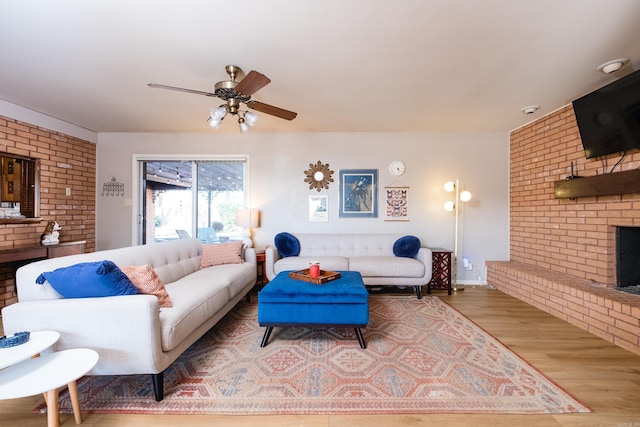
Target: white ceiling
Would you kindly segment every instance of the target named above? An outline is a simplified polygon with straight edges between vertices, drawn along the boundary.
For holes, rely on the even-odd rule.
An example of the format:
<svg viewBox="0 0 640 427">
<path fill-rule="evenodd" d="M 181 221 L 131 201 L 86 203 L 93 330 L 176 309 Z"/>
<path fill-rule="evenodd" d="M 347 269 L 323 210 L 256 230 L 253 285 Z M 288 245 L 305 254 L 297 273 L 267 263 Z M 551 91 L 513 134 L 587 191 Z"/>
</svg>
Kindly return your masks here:
<svg viewBox="0 0 640 427">
<path fill-rule="evenodd" d="M 640 62 L 640 0 L 247 0 L 241 1 L 179 0 L 8 0 L 0 2 L 0 99 L 97 132 L 213 132 L 206 123 L 210 107 L 222 104 L 217 98 L 149 88 L 151 82 L 211 92 L 216 81 L 228 79 L 224 69 L 227 64 L 239 65 L 245 72 L 257 69 L 273 81 L 255 94 L 252 99 L 298 112 L 298 117 L 291 122 L 262 114 L 253 132 L 506 132 L 567 104 L 573 100 L 633 70 Z M 614 76 L 595 71 L 599 64 L 623 56 L 632 61 Z M 235 123 L 226 119 L 218 132 L 239 132 Z M 520 109 L 533 104 L 542 106 L 535 114 L 525 115 Z"/>
</svg>

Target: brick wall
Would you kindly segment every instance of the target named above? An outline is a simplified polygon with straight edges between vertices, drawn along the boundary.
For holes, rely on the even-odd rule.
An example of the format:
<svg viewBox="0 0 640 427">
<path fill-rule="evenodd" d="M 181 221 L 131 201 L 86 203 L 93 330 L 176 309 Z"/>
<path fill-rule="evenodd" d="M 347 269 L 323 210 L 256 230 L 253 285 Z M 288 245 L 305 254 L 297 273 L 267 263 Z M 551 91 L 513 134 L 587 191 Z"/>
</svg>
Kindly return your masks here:
<svg viewBox="0 0 640 427">
<path fill-rule="evenodd" d="M 537 121 L 512 132 L 510 147 L 510 208 L 511 212 L 510 239 L 510 252 L 511 260 L 526 262 L 547 269 L 609 286 L 615 286 L 614 231 L 616 225 L 640 226 L 640 194 L 570 199 L 555 199 L 553 191 L 554 181 L 563 179 L 570 174 L 570 162 L 574 162 L 575 173 L 582 176 L 592 176 L 611 169 L 620 156 L 611 156 L 604 161 L 585 158 L 572 106 L 570 105 Z M 640 153 L 636 150 L 621 162 L 616 171 L 636 169 L 640 166 Z"/>
<path fill-rule="evenodd" d="M 620 158 L 618 154 L 601 160 L 585 158 L 572 106 L 570 105 L 512 132 L 510 147 L 510 262 L 487 261 L 487 282 L 498 289 L 631 351 L 640 354 L 640 296 L 630 294 L 615 290 L 615 226 L 640 226 L 640 194 L 578 198 L 574 199 L 554 199 L 554 181 L 565 179 L 570 173 L 570 165 L 573 160 L 575 173 L 584 177 L 609 172 Z M 637 169 L 640 165 L 640 154 L 637 150 L 625 157 L 615 171 Z"/>
<path fill-rule="evenodd" d="M 61 241 L 86 240 L 86 252 L 95 251 L 96 198 L 96 147 L 93 143 L 8 118 L 0 116 L 0 151 L 40 159 L 40 216 L 44 220 L 39 224 L 0 224 L 0 250 L 18 246 L 38 243 L 47 221 L 55 220 L 62 226 Z M 16 265 L 0 268 L 0 308 L 17 301 L 15 292 L 12 272 Z M 71 192 L 71 196 L 66 196 L 67 187 Z"/>
</svg>

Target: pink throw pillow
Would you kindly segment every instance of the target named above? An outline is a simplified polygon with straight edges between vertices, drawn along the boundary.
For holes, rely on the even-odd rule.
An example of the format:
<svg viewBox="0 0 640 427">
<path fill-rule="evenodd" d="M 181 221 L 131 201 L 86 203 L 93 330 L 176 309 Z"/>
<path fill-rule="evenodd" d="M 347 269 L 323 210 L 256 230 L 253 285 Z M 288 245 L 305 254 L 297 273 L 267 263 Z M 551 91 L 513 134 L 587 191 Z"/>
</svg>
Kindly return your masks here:
<svg viewBox="0 0 640 427">
<path fill-rule="evenodd" d="M 238 264 L 243 262 L 242 257 L 242 241 L 235 241 L 235 242 L 215 244 L 202 244 L 202 250 L 201 263 L 200 268 L 205 268 L 211 266 L 226 264 Z"/>
<path fill-rule="evenodd" d="M 160 307 L 172 307 L 172 303 L 164 285 L 153 268 L 148 265 L 141 265 L 137 266 L 130 266 L 122 267 L 121 269 L 133 284 L 141 293 L 155 295 L 159 299 Z"/>
</svg>

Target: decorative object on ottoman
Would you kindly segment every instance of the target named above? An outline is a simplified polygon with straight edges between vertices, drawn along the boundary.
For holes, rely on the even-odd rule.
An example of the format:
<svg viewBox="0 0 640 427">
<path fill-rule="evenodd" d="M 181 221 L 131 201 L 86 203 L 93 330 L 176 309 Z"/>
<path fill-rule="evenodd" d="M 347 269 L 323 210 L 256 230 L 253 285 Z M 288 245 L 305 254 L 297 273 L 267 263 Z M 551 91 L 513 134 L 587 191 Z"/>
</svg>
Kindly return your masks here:
<svg viewBox="0 0 640 427">
<path fill-rule="evenodd" d="M 49 221 L 46 227 L 44 232 L 41 236 L 41 245 L 51 245 L 59 243 L 59 231 L 61 230 L 61 226 L 55 221 Z"/>
<path fill-rule="evenodd" d="M 366 327 L 369 320 L 368 293 L 364 285 L 360 273 L 351 271 L 341 271 L 341 278 L 326 283 L 322 286 L 290 278 L 288 272 L 281 272 L 258 293 L 258 325 L 267 327 L 260 346 L 265 347 L 274 327 L 288 326 L 333 327 L 337 326 L 354 328 L 361 348 L 365 349 L 366 345 L 360 328 Z"/>
<path fill-rule="evenodd" d="M 303 269 L 305 270 L 293 271 L 288 274 L 290 278 L 307 282 L 319 285 L 334 280 L 338 279 L 342 276 L 339 272 L 322 270 L 319 270 L 317 276 L 313 277 L 311 274 L 310 269 Z"/>
</svg>

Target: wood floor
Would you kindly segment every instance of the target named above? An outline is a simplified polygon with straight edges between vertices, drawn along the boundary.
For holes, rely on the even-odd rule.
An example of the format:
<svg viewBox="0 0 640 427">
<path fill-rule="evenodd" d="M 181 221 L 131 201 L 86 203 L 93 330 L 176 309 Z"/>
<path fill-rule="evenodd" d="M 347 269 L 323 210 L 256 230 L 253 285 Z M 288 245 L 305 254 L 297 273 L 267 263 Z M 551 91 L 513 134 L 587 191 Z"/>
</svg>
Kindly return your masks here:
<svg viewBox="0 0 640 427">
<path fill-rule="evenodd" d="M 595 412 L 582 414 L 538 415 L 426 415 L 415 414 L 380 416 L 353 415 L 271 416 L 172 416 L 83 414 L 83 426 L 220 426 L 262 426 L 275 427 L 302 426 L 306 427 L 435 426 L 441 427 L 454 426 L 581 426 L 640 427 L 640 357 L 502 293 L 487 287 L 467 287 L 451 296 L 439 292 L 433 293 L 453 306 L 486 330 L 593 410 Z M 0 402 L 0 426 L 46 426 L 46 415 L 31 415 L 31 410 L 42 401 L 41 395 L 34 397 Z M 62 426 L 75 425 L 72 415 L 61 414 Z"/>
</svg>

